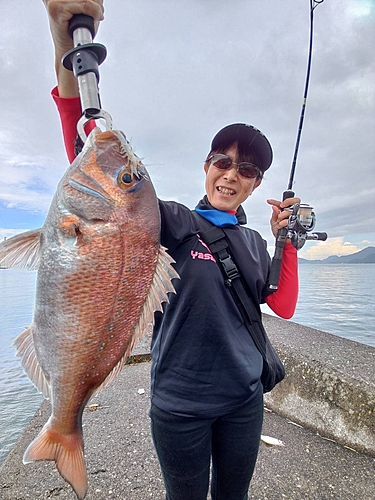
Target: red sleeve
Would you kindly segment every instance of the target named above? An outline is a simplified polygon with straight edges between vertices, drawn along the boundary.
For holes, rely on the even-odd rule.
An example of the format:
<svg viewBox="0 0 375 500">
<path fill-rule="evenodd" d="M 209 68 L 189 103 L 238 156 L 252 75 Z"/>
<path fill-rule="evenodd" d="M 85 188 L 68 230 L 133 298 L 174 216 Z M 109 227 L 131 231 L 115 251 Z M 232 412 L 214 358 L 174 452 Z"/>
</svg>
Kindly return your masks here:
<svg viewBox="0 0 375 500">
<path fill-rule="evenodd" d="M 60 117 L 64 141 L 65 148 L 70 164 L 75 158 L 75 143 L 77 136 L 77 123 L 81 116 L 82 112 L 79 97 L 67 98 L 63 98 L 59 96 L 57 87 L 55 87 L 51 93 L 53 99 L 57 107 Z M 85 125 L 85 132 L 89 133 L 95 126 L 94 120 Z"/>
<path fill-rule="evenodd" d="M 289 241 L 284 247 L 278 287 L 277 291 L 267 296 L 265 300 L 268 306 L 279 316 L 285 319 L 289 319 L 294 315 L 298 297 L 298 267 L 297 250 Z"/>
<path fill-rule="evenodd" d="M 60 117 L 65 147 L 68 158 L 71 163 L 75 159 L 74 145 L 77 135 L 76 125 L 81 115 L 81 109 L 79 97 L 71 98 L 61 98 L 58 93 L 58 89 L 56 86 L 51 93 L 57 107 Z"/>
</svg>

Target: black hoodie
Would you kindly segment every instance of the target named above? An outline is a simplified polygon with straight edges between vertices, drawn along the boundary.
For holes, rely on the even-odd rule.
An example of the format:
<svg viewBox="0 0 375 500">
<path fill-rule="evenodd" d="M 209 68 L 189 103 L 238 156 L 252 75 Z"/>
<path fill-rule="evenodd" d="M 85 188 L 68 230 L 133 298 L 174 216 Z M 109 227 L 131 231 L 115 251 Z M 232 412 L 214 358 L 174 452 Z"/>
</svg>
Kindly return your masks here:
<svg viewBox="0 0 375 500">
<path fill-rule="evenodd" d="M 228 288 L 225 284 L 221 271 L 209 249 L 200 238 L 198 223 L 189 208 L 178 203 L 159 201 L 161 217 L 161 243 L 176 262 L 174 266 L 181 279 L 173 281 L 177 293 L 169 295 L 170 303 L 164 305 L 164 314 L 157 313 L 152 342 L 151 402 L 161 409 L 175 414 L 214 417 L 239 407 L 251 399 L 259 387 L 263 363 L 262 357 L 255 346 Z M 270 258 L 266 248 L 266 243 L 256 231 L 240 225 L 246 223 L 246 216 L 241 206 L 237 213 L 239 224 L 223 227 L 231 246 L 232 254 L 251 293 L 260 305 L 268 293 L 266 285 L 270 266 Z M 197 204 L 200 209 L 212 209 L 205 198 Z"/>
</svg>

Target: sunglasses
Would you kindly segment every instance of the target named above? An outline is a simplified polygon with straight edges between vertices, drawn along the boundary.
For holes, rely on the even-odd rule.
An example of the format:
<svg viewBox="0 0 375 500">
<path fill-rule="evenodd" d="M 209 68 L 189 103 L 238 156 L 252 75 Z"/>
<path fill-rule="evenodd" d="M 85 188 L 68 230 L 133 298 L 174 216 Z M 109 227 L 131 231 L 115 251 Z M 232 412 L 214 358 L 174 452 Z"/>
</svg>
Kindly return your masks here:
<svg viewBox="0 0 375 500">
<path fill-rule="evenodd" d="M 207 159 L 207 162 L 211 162 L 214 166 L 220 170 L 229 170 L 233 165 L 237 165 L 237 172 L 245 178 L 251 179 L 256 178 L 262 178 L 263 173 L 258 167 L 249 162 L 245 162 L 237 163 L 233 162 L 229 156 L 222 154 L 214 154 Z"/>
</svg>

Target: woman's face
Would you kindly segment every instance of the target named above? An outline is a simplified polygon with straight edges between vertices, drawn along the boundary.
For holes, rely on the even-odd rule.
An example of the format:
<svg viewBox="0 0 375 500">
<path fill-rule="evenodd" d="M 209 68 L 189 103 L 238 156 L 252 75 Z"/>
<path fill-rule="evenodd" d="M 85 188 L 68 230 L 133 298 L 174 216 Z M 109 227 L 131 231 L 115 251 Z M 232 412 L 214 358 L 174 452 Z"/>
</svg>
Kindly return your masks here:
<svg viewBox="0 0 375 500">
<path fill-rule="evenodd" d="M 237 211 L 238 208 L 261 183 L 261 180 L 256 178 L 250 179 L 244 177 L 236 170 L 238 166 L 234 165 L 228 170 L 220 170 L 208 161 L 204 165 L 204 169 L 206 173 L 205 187 L 207 196 L 210 204 L 215 208 L 222 211 Z M 225 152 L 234 162 L 238 162 L 236 146 L 233 146 Z"/>
</svg>

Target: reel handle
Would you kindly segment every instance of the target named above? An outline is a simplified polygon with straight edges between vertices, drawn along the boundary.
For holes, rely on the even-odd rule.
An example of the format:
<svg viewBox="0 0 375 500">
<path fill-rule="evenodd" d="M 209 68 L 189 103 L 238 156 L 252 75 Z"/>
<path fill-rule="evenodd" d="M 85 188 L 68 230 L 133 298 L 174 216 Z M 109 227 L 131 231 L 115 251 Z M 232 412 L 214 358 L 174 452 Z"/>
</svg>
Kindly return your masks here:
<svg viewBox="0 0 375 500">
<path fill-rule="evenodd" d="M 328 236 L 326 232 L 313 232 L 315 233 L 307 234 L 306 240 L 313 240 L 326 241 Z"/>
<path fill-rule="evenodd" d="M 281 269 L 282 257 L 283 250 L 287 239 L 288 229 L 284 228 L 279 230 L 276 238 L 274 255 L 272 259 L 270 273 L 268 283 L 268 287 L 270 291 L 276 291 L 278 287 L 279 278 Z M 288 198 L 294 197 L 295 192 L 288 190 L 283 192 L 283 201 Z"/>
</svg>

